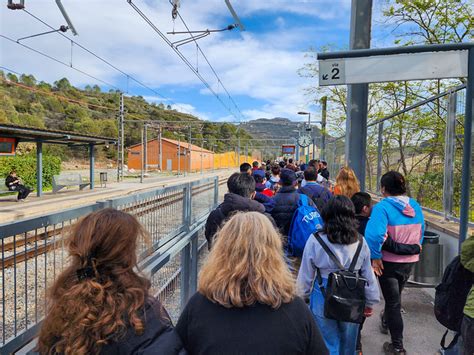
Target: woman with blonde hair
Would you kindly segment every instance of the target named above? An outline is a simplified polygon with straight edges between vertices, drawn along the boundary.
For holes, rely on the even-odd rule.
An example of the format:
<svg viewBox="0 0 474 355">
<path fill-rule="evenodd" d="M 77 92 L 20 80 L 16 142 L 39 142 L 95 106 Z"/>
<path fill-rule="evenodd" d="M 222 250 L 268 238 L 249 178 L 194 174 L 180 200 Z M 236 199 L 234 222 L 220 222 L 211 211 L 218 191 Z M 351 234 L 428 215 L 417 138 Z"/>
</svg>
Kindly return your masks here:
<svg viewBox="0 0 474 355">
<path fill-rule="evenodd" d="M 355 193 L 360 192 L 360 185 L 359 181 L 356 176 L 354 171 L 346 166 L 341 168 L 336 178 L 336 183 L 334 189 L 334 195 L 343 195 L 349 198 L 351 198 Z"/>
<path fill-rule="evenodd" d="M 187 351 L 192 354 L 327 354 L 327 350 L 309 309 L 301 298 L 296 296 L 295 282 L 284 260 L 281 237 L 266 216 L 257 212 L 249 212 L 235 214 L 219 231 L 215 243 L 201 272 L 197 292 L 189 301 L 178 321 L 176 329 Z"/>
<path fill-rule="evenodd" d="M 182 346 L 180 340 L 173 331 L 170 319 L 160 302 L 150 295 L 150 281 L 134 271 L 137 266 L 136 248 L 138 239 L 148 236 L 136 218 L 129 214 L 112 209 L 103 209 L 86 216 L 75 225 L 68 241 L 68 247 L 71 263 L 58 277 L 49 291 L 47 314 L 43 322 L 39 335 L 37 350 L 40 354 L 123 354 L 147 353 L 177 354 Z"/>
</svg>

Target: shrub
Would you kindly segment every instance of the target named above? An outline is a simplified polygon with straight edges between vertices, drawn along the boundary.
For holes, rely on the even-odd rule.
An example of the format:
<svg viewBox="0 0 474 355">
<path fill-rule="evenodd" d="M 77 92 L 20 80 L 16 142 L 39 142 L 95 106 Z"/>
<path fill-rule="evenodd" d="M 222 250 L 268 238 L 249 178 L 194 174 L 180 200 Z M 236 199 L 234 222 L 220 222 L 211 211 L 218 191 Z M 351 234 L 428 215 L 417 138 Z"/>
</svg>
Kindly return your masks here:
<svg viewBox="0 0 474 355">
<path fill-rule="evenodd" d="M 26 186 L 32 187 L 36 187 L 37 174 L 36 169 L 36 153 L 30 153 L 25 155 L 10 157 L 0 157 L 0 177 L 4 178 L 8 175 L 10 171 L 15 170 Z M 56 156 L 47 155 L 43 154 L 43 188 L 47 188 L 52 186 L 53 175 L 59 175 L 61 168 L 61 159 Z"/>
</svg>

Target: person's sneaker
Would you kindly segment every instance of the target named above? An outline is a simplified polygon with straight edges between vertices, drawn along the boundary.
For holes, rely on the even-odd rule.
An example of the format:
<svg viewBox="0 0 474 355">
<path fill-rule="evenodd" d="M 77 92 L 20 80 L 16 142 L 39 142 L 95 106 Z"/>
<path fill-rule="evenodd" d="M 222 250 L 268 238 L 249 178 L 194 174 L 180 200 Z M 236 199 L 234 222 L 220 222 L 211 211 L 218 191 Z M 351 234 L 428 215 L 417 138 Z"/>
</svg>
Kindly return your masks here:
<svg viewBox="0 0 474 355">
<path fill-rule="evenodd" d="M 388 342 L 385 342 L 383 346 L 384 353 L 387 355 L 406 355 L 406 350 L 402 348 L 395 348 L 393 344 Z"/>
<path fill-rule="evenodd" d="M 383 310 L 380 314 L 380 324 L 379 328 L 381 333 L 384 334 L 388 334 L 389 332 L 388 327 L 384 319 L 383 314 L 384 316 Z"/>
</svg>

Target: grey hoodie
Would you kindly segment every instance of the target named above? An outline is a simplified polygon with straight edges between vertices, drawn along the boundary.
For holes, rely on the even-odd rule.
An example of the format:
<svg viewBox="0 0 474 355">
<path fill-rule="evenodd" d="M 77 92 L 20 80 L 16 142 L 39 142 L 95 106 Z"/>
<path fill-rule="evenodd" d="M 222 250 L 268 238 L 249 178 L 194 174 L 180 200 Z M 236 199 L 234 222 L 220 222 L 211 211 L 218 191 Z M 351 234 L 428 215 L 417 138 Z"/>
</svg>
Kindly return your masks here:
<svg viewBox="0 0 474 355">
<path fill-rule="evenodd" d="M 316 273 L 316 267 L 320 269 L 321 274 L 323 278 L 327 278 L 330 272 L 338 271 L 337 267 L 327 254 L 313 235 L 311 235 L 306 244 L 304 250 L 302 260 L 297 279 L 297 286 L 299 294 L 304 297 L 308 297 L 311 292 Z M 360 271 L 361 276 L 369 280 L 365 290 L 366 298 L 366 304 L 370 307 L 380 301 L 380 294 L 375 275 L 372 269 L 369 248 L 364 238 L 363 245 L 358 260 L 356 264 L 355 271 Z M 324 233 L 319 233 L 323 240 L 345 268 L 348 269 L 355 253 L 357 248 L 358 242 L 348 245 L 338 244 L 334 244 L 329 241 Z"/>
</svg>

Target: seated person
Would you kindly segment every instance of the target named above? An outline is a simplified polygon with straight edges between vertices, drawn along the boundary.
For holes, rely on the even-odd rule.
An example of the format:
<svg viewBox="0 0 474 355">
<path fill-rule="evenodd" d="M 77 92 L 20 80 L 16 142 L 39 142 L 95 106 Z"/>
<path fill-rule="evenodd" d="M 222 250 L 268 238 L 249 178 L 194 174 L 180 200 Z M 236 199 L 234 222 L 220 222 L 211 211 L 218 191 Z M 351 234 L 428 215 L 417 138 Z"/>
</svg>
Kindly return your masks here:
<svg viewBox="0 0 474 355">
<path fill-rule="evenodd" d="M 5 184 L 7 188 L 11 191 L 12 191 L 18 192 L 17 200 L 18 202 L 23 201 L 27 198 L 27 197 L 33 190 L 29 189 L 29 188 L 22 184 L 20 178 L 17 176 L 16 171 L 12 170 L 10 173 L 7 177 L 5 181 Z"/>
</svg>

